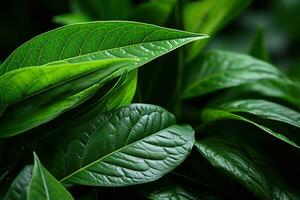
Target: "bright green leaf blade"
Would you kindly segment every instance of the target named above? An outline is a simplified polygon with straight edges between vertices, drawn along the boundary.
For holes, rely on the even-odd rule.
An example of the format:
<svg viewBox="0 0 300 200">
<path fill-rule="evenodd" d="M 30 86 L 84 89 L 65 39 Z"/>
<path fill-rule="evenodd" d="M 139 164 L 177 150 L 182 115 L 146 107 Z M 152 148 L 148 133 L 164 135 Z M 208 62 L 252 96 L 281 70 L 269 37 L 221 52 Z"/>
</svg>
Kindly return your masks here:
<svg viewBox="0 0 300 200">
<path fill-rule="evenodd" d="M 283 181 L 278 174 L 275 167 L 269 159 L 256 148 L 255 144 L 250 146 L 243 141 L 233 137 L 232 138 L 232 132 L 230 136 L 225 136 L 220 135 L 212 136 L 196 142 L 195 146 L 200 153 L 215 167 L 234 179 L 255 195 L 261 199 L 299 199 L 299 193 Z"/>
<path fill-rule="evenodd" d="M 260 28 L 261 29 L 258 29 L 253 39 L 251 46 L 250 46 L 248 54 L 258 59 L 265 60 L 263 61 L 269 62 L 270 60 L 270 56 L 268 51 L 265 45 L 264 36 L 264 29 Z"/>
<path fill-rule="evenodd" d="M 249 83 L 260 80 L 271 79 L 286 79 L 282 73 L 278 69 L 273 66 L 269 64 L 249 56 L 237 53 L 230 52 L 217 50 L 213 50 L 206 53 L 202 56 L 198 58 L 187 67 L 184 76 L 184 83 L 183 98 L 186 99 L 213 92 L 218 90 L 241 85 Z"/>
<path fill-rule="evenodd" d="M 27 193 L 27 189 L 31 179 L 32 175 L 33 166 L 26 166 L 15 179 L 12 183 L 4 199 L 5 200 L 26 200 Z"/>
<path fill-rule="evenodd" d="M 55 150 L 56 154 L 52 162 L 52 168 L 55 175 L 65 183 L 73 183 L 87 185 L 110 186 L 121 186 L 144 183 L 155 180 L 159 178 L 173 169 L 183 161 L 189 153 L 194 142 L 194 131 L 189 125 L 176 125 L 174 116 L 165 110 L 157 106 L 140 104 L 134 104 L 130 106 L 122 108 L 112 112 L 105 113 L 94 119 L 69 131 L 69 136 L 59 143 Z"/>
<path fill-rule="evenodd" d="M 9 72 L 0 77 L 1 88 L 0 89 L 1 94 L 0 97 L 1 103 L 6 109 L 2 114 L 0 124 L 0 137 L 6 137 L 18 134 L 47 122 L 51 120 L 70 109 L 75 107 L 87 100 L 106 82 L 120 75 L 125 71 L 135 68 L 135 59 L 109 59 L 80 63 L 52 65 L 41 67 L 29 67 Z"/>
<path fill-rule="evenodd" d="M 251 0 L 243 0 L 245 1 L 237 0 L 205 0 L 199 1 L 191 2 L 187 4 L 184 10 L 184 18 L 185 30 L 193 32 L 204 33 L 213 36 L 218 31 L 222 28 L 233 19 L 239 15 L 251 2 Z M 189 50 L 189 54 L 188 60 L 191 60 L 196 57 L 203 48 L 208 41 L 200 41 L 191 45 L 191 47 Z"/>
<path fill-rule="evenodd" d="M 60 182 L 57 181 L 41 164 L 39 160 L 35 154 L 34 155 L 35 162 L 33 166 L 26 166 L 15 179 L 12 183 L 5 197 L 5 200 L 47 200 L 51 199 L 64 200 L 73 200 L 73 198 Z"/>
<path fill-rule="evenodd" d="M 152 25 L 134 22 L 110 21 L 104 22 L 94 22 L 70 25 L 53 30 L 40 35 L 27 42 L 17 49 L 5 60 L 0 69 L 0 75 L 12 70 L 23 67 L 44 65 L 57 62 L 72 63 L 111 58 L 117 58 L 132 57 L 141 59 L 139 65 L 142 65 L 187 43 L 197 40 L 206 38 L 206 35 L 197 34 L 159 27 Z"/>
<path fill-rule="evenodd" d="M 41 200 L 45 199 L 46 200 L 50 199 L 65 200 L 73 200 L 73 198 L 60 182 L 55 179 L 41 164 L 36 154 L 34 154 L 34 158 L 35 162 L 32 173 L 32 176 L 29 187 L 28 186 L 27 200 L 34 200 L 38 199 Z"/>
<path fill-rule="evenodd" d="M 108 68 L 116 69 L 120 69 L 120 65 L 122 67 L 127 64 L 134 64 L 138 60 L 130 59 L 107 59 L 105 60 L 101 60 L 89 62 L 70 64 L 63 64 L 53 65 L 42 67 L 38 67 L 36 66 L 23 68 L 9 72 L 5 74 L 0 77 L 0 100 L 1 106 L 7 106 L 14 103 L 25 99 L 42 92 L 61 85 L 67 82 L 81 77 L 89 74 L 105 70 Z"/>
</svg>

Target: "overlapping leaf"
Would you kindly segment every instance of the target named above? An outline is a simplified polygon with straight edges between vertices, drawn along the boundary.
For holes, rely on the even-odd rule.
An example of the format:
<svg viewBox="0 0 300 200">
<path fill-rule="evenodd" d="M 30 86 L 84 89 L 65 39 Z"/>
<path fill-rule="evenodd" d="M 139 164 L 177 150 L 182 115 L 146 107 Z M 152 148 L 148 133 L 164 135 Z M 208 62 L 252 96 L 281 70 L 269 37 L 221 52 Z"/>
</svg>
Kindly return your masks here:
<svg viewBox="0 0 300 200">
<path fill-rule="evenodd" d="M 276 168 L 268 158 L 254 147 L 237 138 L 231 136 L 215 135 L 196 142 L 195 146 L 200 153 L 215 167 L 241 184 L 260 199 L 299 199 L 299 193 L 289 185 L 284 182 L 280 177 Z"/>
<path fill-rule="evenodd" d="M 47 200 L 51 199 L 64 200 L 72 200 L 73 198 L 69 193 L 63 186 L 63 185 L 56 180 L 41 164 L 37 156 L 34 153 L 34 166 L 26 166 L 16 178 L 11 185 L 5 197 L 5 200 Z"/>
<path fill-rule="evenodd" d="M 246 55 L 236 53 L 217 50 L 213 50 L 203 54 L 203 55 L 198 58 L 187 67 L 184 76 L 184 82 L 183 98 L 185 99 L 206 94 L 212 92 L 222 89 L 241 85 L 254 82 L 260 80 L 272 79 L 276 79 L 288 81 L 282 73 L 278 69 L 271 65 L 265 62 L 256 59 Z"/>
<path fill-rule="evenodd" d="M 181 163 L 189 153 L 194 142 L 193 129 L 187 125 L 176 125 L 174 116 L 163 109 L 156 106 L 140 104 L 133 104 L 133 105 L 100 115 L 96 118 L 69 131 L 69 136 L 59 143 L 55 150 L 56 154 L 52 160 L 52 172 L 65 183 L 74 183 L 87 185 L 110 186 L 121 186 L 144 183 L 158 179 Z"/>
<path fill-rule="evenodd" d="M 88 99 L 106 82 L 120 75 L 125 71 L 135 68 L 135 59 L 108 59 L 81 63 L 52 65 L 41 67 L 28 67 L 8 72 L 0 77 L 0 97 L 1 107 L 5 109 L 1 116 L 0 127 L 0 137 L 5 137 L 18 134 L 49 121 L 66 111 L 77 106 Z"/>
<path fill-rule="evenodd" d="M 225 119 L 231 119 L 244 121 L 253 125 L 263 130 L 279 139 L 288 143 L 300 149 L 300 137 L 295 134 L 291 131 L 285 131 L 284 129 L 280 131 L 277 130 L 275 125 L 271 126 L 266 126 L 263 120 L 256 120 L 252 117 L 243 114 L 247 113 L 261 119 L 272 120 L 273 123 L 280 122 L 293 126 L 300 129 L 300 113 L 288 108 L 281 105 L 263 100 L 238 100 L 236 101 L 230 102 L 216 107 L 212 109 L 205 109 L 202 114 L 204 121 L 209 122 Z"/>
</svg>

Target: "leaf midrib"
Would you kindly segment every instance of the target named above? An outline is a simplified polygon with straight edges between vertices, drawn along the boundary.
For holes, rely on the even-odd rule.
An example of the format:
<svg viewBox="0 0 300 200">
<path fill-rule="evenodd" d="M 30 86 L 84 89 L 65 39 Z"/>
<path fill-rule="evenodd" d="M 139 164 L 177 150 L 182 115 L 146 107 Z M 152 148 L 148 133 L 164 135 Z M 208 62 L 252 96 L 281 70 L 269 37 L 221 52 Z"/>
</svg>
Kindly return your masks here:
<svg viewBox="0 0 300 200">
<path fill-rule="evenodd" d="M 79 169 L 63 178 L 58 181 L 62 182 L 70 178 L 78 173 L 95 164 L 102 161 L 103 160 L 108 157 L 123 150 L 124 149 L 129 147 L 146 139 L 150 137 L 153 137 L 158 134 L 165 131 L 170 128 L 178 126 L 179 125 L 174 124 L 157 132 L 141 139 L 129 144 L 122 147 L 102 157 Z"/>
</svg>

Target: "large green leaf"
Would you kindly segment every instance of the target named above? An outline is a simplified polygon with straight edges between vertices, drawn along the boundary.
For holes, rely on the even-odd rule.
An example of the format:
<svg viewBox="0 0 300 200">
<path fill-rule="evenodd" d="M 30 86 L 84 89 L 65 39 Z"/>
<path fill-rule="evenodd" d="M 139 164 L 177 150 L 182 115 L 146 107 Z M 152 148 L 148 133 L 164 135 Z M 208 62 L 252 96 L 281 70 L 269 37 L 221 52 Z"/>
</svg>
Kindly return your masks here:
<svg viewBox="0 0 300 200">
<path fill-rule="evenodd" d="M 263 120 L 258 120 L 261 119 L 273 120 L 275 124 L 276 121 L 281 122 L 300 128 L 300 113 L 297 112 L 281 105 L 263 100 L 239 100 L 230 102 L 216 107 L 212 109 L 205 109 L 202 114 L 203 119 L 206 123 L 218 120 L 227 119 L 231 119 L 244 121 L 253 125 L 259 128 L 281 140 L 286 142 L 300 149 L 300 137 L 290 131 L 287 131 L 284 129 L 278 131 L 275 125 L 265 125 Z M 246 113 L 250 114 L 258 118 L 256 119 L 248 115 L 243 115 Z"/>
<path fill-rule="evenodd" d="M 45 200 L 53 199 L 62 200 L 72 200 L 73 198 L 69 193 L 63 186 L 63 185 L 56 180 L 42 165 L 37 157 L 34 153 L 34 166 L 26 166 L 16 178 L 11 185 L 6 196 L 5 195 L 5 200 Z"/>
<path fill-rule="evenodd" d="M 278 69 L 271 65 L 265 62 L 256 59 L 247 55 L 236 53 L 224 51 L 217 50 L 213 50 L 206 53 L 199 57 L 186 68 L 184 76 L 184 83 L 183 98 L 185 99 L 197 96 L 202 95 L 222 89 L 242 85 L 248 83 L 254 82 L 259 80 L 272 79 L 282 79 L 287 80 L 284 76 Z"/>
<path fill-rule="evenodd" d="M 173 169 L 181 163 L 189 153 L 194 142 L 194 131 L 189 125 L 176 125 L 174 116 L 165 110 L 157 106 L 142 104 L 134 104 L 130 106 L 118 109 L 118 110 L 102 114 L 87 123 L 79 125 L 68 131 L 68 136 L 56 145 L 58 146 L 53 150 L 55 153 L 51 163 L 53 173 L 64 183 L 73 183 L 87 185 L 110 186 L 121 186 L 144 183 L 155 180 L 159 178 Z"/>
<path fill-rule="evenodd" d="M 285 183 L 279 175 L 274 165 L 271 160 L 258 150 L 257 146 L 248 144 L 244 141 L 232 136 L 233 132 L 229 136 L 219 135 L 211 136 L 199 141 L 197 141 L 195 145 L 197 149 L 212 165 L 241 184 L 255 195 L 261 199 L 297 199 L 300 197 L 298 192 L 289 185 Z"/>
<path fill-rule="evenodd" d="M 204 0 L 200 1 L 191 2 L 187 4 L 184 10 L 184 20 L 185 30 L 191 31 L 193 32 L 204 33 L 212 36 L 229 22 L 236 17 L 250 4 L 251 0 Z M 201 41 L 193 44 L 190 49 L 188 59 L 190 60 L 196 57 L 203 48 L 208 41 Z"/>
<path fill-rule="evenodd" d="M 69 25 L 53 30 L 40 35 L 27 42 L 17 49 L 5 60 L 0 69 L 0 75 L 12 70 L 24 67 L 51 64 L 59 62 L 68 63 L 72 63 L 109 58 L 125 58 L 132 57 L 140 59 L 139 66 L 149 61 L 181 46 L 189 42 L 208 37 L 205 35 L 197 34 L 159 27 L 152 25 L 134 22 L 118 21 L 105 21 Z"/>
<path fill-rule="evenodd" d="M 28 67 L 8 72 L 0 77 L 0 93 L 1 107 L 6 108 L 2 114 L 0 122 L 0 137 L 5 137 L 18 134 L 49 121 L 66 111 L 77 106 L 88 99 L 106 82 L 121 74 L 126 70 L 133 69 L 136 65 L 136 59 L 107 59 L 80 63 L 52 65 L 41 67 Z"/>
</svg>

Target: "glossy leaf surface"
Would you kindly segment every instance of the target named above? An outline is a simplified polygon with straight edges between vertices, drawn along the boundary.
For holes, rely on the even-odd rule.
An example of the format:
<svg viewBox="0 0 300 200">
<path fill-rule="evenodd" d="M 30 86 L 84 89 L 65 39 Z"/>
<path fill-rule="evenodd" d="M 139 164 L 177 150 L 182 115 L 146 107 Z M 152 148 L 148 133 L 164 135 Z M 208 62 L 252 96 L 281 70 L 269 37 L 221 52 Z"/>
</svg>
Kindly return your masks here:
<svg viewBox="0 0 300 200">
<path fill-rule="evenodd" d="M 55 175 L 60 178 L 63 183 L 74 183 L 86 185 L 111 186 L 121 186 L 144 183 L 155 180 L 159 178 L 179 165 L 186 157 L 189 153 L 194 142 L 194 131 L 189 125 L 176 125 L 174 116 L 165 110 L 157 106 L 142 104 L 134 104 L 127 107 L 121 108 L 115 111 L 102 114 L 96 118 L 84 124 L 69 130 L 69 136 L 59 143 L 55 150 L 56 154 L 52 162 L 52 169 Z"/>
<path fill-rule="evenodd" d="M 241 184 L 260 199 L 295 199 L 299 198 L 299 194 L 281 179 L 276 169 L 268 158 L 253 146 L 248 144 L 242 140 L 229 136 L 224 136 L 220 135 L 218 136 L 212 136 L 196 142 L 195 146 L 200 153 L 215 167 Z"/>
<path fill-rule="evenodd" d="M 213 50 L 203 54 L 203 55 L 198 58 L 187 67 L 184 76 L 184 85 L 183 98 L 185 99 L 210 93 L 218 90 L 241 85 L 254 82 L 259 80 L 272 79 L 285 79 L 284 75 L 275 67 L 265 62 L 256 59 L 247 55 L 236 53 L 224 51 L 217 50 Z"/>
<path fill-rule="evenodd" d="M 204 35 L 185 32 L 142 23 L 121 21 L 104 21 L 102 22 L 94 22 L 70 25 L 66 26 L 47 32 L 36 37 L 24 44 L 13 52 L 4 62 L 1 66 L 0 71 L 0 75 L 12 70 L 17 69 L 22 67 L 43 65 L 57 63 L 73 63 L 112 58 L 140 58 L 139 66 L 154 59 L 189 42 L 208 37 Z"/>
</svg>

